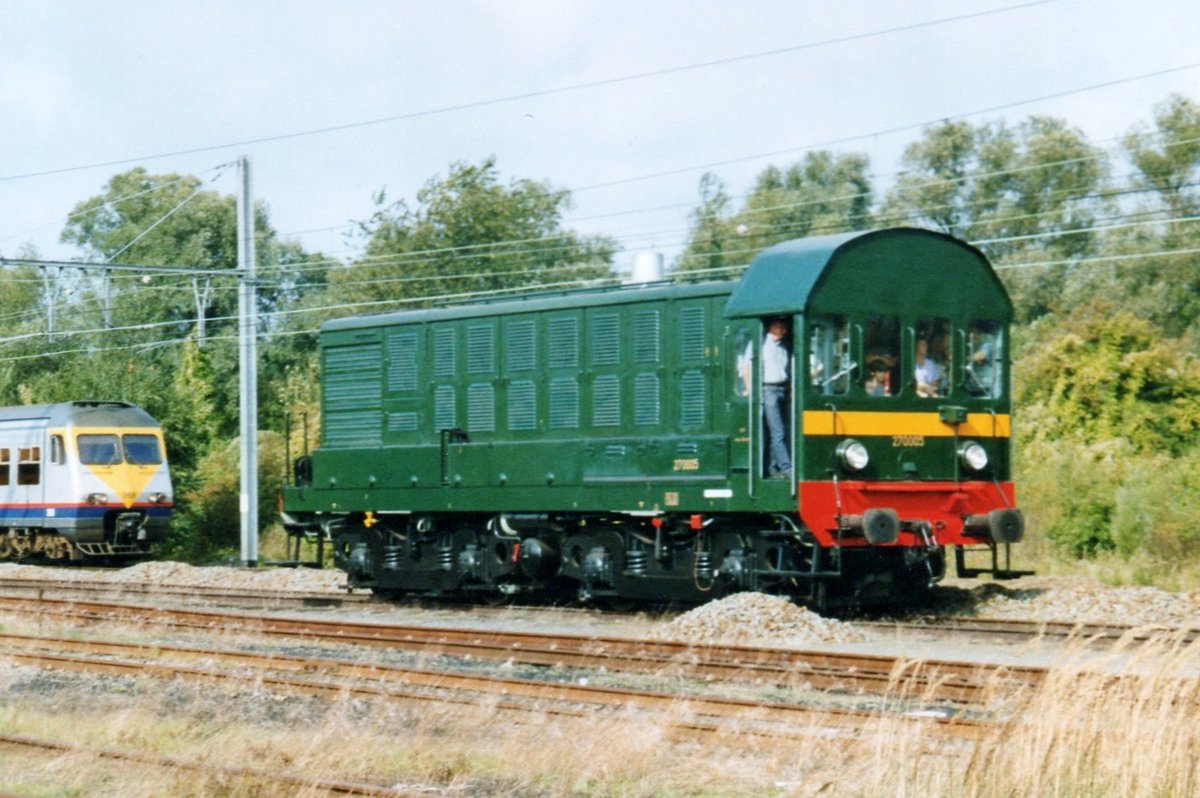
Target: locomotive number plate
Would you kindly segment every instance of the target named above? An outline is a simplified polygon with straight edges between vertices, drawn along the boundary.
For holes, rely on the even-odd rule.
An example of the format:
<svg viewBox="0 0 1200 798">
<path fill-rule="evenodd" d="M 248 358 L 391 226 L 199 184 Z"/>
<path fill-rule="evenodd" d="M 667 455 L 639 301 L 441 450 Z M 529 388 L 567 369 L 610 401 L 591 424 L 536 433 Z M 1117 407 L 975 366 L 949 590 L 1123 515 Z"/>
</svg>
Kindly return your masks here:
<svg viewBox="0 0 1200 798">
<path fill-rule="evenodd" d="M 892 437 L 892 443 L 893 447 L 924 447 L 926 438 L 922 435 L 898 435 Z"/>
<path fill-rule="evenodd" d="M 700 468 L 699 458 L 681 458 L 674 460 L 673 467 L 673 471 L 698 471 Z"/>
</svg>

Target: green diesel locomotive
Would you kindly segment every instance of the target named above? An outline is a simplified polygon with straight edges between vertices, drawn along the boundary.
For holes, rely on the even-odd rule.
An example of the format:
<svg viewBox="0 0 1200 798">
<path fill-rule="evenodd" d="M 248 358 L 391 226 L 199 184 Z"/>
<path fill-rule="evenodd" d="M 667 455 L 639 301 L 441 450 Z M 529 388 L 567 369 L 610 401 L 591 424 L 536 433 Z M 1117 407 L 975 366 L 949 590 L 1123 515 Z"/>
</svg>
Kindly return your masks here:
<svg viewBox="0 0 1200 798">
<path fill-rule="evenodd" d="M 927 588 L 944 576 L 948 546 L 960 573 L 1012 578 L 1008 547 L 1024 534 L 1010 478 L 1009 298 L 984 255 L 966 243 L 935 232 L 902 228 L 794 240 L 763 251 L 737 280 L 701 283 L 657 283 L 525 297 L 330 321 L 321 328 L 322 409 L 320 446 L 298 460 L 283 496 L 284 523 L 290 534 L 323 536 L 352 585 L 384 594 L 566 595 L 578 598 L 694 602 L 739 589 L 771 592 L 823 607 L 835 601 L 890 602 Z"/>
</svg>

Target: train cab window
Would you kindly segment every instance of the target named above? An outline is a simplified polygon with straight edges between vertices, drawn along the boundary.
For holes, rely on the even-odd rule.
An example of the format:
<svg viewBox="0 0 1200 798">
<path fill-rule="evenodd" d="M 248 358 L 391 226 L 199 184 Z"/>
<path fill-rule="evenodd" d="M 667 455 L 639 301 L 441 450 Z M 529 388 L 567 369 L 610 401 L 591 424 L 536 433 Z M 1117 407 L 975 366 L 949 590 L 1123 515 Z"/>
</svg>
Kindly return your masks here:
<svg viewBox="0 0 1200 798">
<path fill-rule="evenodd" d="M 10 484 L 10 474 L 11 452 L 10 448 L 0 448 L 0 486 L 6 486 Z"/>
<path fill-rule="evenodd" d="M 122 462 L 117 436 L 113 434 L 80 434 L 77 439 L 77 443 L 81 463 L 88 465 L 114 465 Z"/>
<path fill-rule="evenodd" d="M 974 320 L 969 323 L 964 354 L 963 388 L 971 396 L 990 398 L 998 398 L 1002 391 L 1001 363 L 1003 362 L 1003 329 L 999 322 L 984 320 Z"/>
<path fill-rule="evenodd" d="M 162 455 L 157 438 L 153 435 L 137 434 L 127 434 L 122 437 L 125 459 L 127 463 L 134 465 L 157 465 L 162 463 Z"/>
<path fill-rule="evenodd" d="M 36 485 L 40 483 L 41 467 L 41 446 L 21 447 L 18 451 L 18 485 Z"/>
<path fill-rule="evenodd" d="M 917 396 L 925 398 L 934 398 L 946 396 L 949 391 L 948 366 L 952 362 L 951 339 L 951 327 L 948 319 L 933 317 L 917 319 L 914 347 L 913 375 Z"/>
<path fill-rule="evenodd" d="M 852 374 L 856 365 L 851 358 L 850 327 L 845 317 L 839 316 L 814 317 L 810 323 L 809 360 L 809 378 L 813 391 L 822 395 L 842 395 L 848 392 Z"/>
<path fill-rule="evenodd" d="M 863 329 L 863 348 L 865 364 L 862 377 L 863 391 L 870 396 L 890 397 L 900 393 L 901 383 L 899 376 L 900 350 L 900 327 L 898 318 L 894 316 L 874 315 L 869 316 Z"/>
</svg>

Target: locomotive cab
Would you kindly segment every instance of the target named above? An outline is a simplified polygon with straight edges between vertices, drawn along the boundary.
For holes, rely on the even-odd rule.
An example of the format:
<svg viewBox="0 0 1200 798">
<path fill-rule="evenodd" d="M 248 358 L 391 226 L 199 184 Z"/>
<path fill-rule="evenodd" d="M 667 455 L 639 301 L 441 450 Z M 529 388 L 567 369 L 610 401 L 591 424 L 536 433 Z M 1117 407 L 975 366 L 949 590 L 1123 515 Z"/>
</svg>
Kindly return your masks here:
<svg viewBox="0 0 1200 798">
<path fill-rule="evenodd" d="M 1022 539 L 1024 524 L 1012 490 L 1010 452 L 1010 377 L 1006 343 L 1013 308 L 984 255 L 965 243 L 928 231 L 902 229 L 786 242 L 759 255 L 730 298 L 726 314 L 738 319 L 784 314 L 794 320 L 792 445 L 798 515 L 821 548 L 854 557 L 857 549 L 887 547 L 905 551 L 909 560 L 920 559 L 933 580 L 944 570 L 944 546 L 954 546 L 959 574 L 1011 578 L 1022 574 L 1008 567 L 1008 545 Z M 991 563 L 968 569 L 965 552 L 979 550 Z"/>
</svg>

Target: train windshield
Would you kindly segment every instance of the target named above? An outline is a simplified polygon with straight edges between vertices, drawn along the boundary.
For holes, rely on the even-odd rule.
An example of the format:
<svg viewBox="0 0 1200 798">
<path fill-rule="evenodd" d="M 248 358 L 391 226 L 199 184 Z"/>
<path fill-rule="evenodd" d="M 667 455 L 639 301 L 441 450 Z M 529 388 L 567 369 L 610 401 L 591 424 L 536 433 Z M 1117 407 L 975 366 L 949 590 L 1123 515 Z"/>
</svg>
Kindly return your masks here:
<svg viewBox="0 0 1200 798">
<path fill-rule="evenodd" d="M 129 434 L 123 436 L 123 443 L 126 462 L 135 465 L 156 465 L 162 463 L 162 457 L 157 438 L 151 435 L 139 434 Z"/>
<path fill-rule="evenodd" d="M 129 434 L 119 437 L 114 434 L 80 434 L 77 438 L 80 461 L 87 465 L 116 465 L 124 462 L 134 465 L 156 465 L 162 463 L 162 456 L 157 437 L 152 435 L 142 434 Z"/>
<path fill-rule="evenodd" d="M 78 436 L 77 443 L 81 462 L 88 465 L 112 465 L 121 463 L 122 459 L 118 443 L 118 436 L 111 434 L 84 434 Z"/>
</svg>

